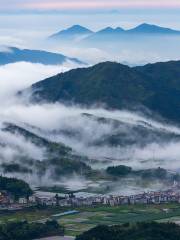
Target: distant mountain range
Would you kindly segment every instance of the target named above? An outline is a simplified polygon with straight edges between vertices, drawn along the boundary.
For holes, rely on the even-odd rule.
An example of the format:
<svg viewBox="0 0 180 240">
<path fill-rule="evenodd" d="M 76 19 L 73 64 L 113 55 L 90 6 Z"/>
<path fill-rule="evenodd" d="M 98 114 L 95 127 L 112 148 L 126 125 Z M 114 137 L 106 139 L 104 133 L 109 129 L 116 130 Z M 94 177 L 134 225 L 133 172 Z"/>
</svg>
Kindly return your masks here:
<svg viewBox="0 0 180 240">
<path fill-rule="evenodd" d="M 75 25 L 67 29 L 61 31 L 57 33 L 50 36 L 49 39 L 65 41 L 74 40 L 80 40 L 78 41 L 85 40 L 97 40 L 101 39 L 101 37 L 125 36 L 134 35 L 140 35 L 144 34 L 144 35 L 148 34 L 155 35 L 160 35 L 164 34 L 171 35 L 180 35 L 180 31 L 174 30 L 169 28 L 161 27 L 160 26 L 144 23 L 134 28 L 127 30 L 124 29 L 119 27 L 115 28 L 107 27 L 99 31 L 95 32 L 91 31 L 91 30 L 79 25 Z M 117 37 L 116 40 L 118 40 Z"/>
<path fill-rule="evenodd" d="M 75 25 L 71 27 L 67 29 L 66 29 L 54 34 L 48 38 L 58 40 L 60 39 L 64 41 L 76 40 L 87 37 L 88 36 L 94 33 L 90 30 L 86 28 L 79 25 Z"/>
<path fill-rule="evenodd" d="M 136 27 L 126 31 L 124 32 L 131 33 L 138 33 L 138 34 L 140 33 L 147 34 L 145 33 L 150 34 L 180 34 L 180 31 L 174 30 L 169 28 L 161 27 L 156 25 L 146 24 L 148 23 L 144 23 Z"/>
<path fill-rule="evenodd" d="M 110 62 L 106 62 L 98 64 L 92 67 L 75 69 L 65 73 L 62 73 L 35 84 L 31 88 L 33 91 L 32 100 L 37 101 L 58 102 L 76 103 L 88 106 L 95 104 L 102 104 L 111 109 L 133 109 L 139 107 L 144 107 L 149 109 L 168 119 L 179 122 L 180 118 L 180 61 L 172 61 L 168 62 L 151 64 L 139 67 L 130 67 L 118 63 Z"/>
<path fill-rule="evenodd" d="M 8 48 L 2 51 L 0 51 L 0 65 L 10 64 L 11 63 L 20 62 L 24 61 L 25 62 L 36 63 L 40 63 L 46 65 L 55 65 L 62 64 L 67 61 L 71 61 L 71 62 L 79 64 L 83 64 L 84 63 L 75 58 L 71 58 L 63 55 L 61 54 L 54 53 L 38 50 L 20 49 L 13 47 L 8 47 Z"/>
</svg>

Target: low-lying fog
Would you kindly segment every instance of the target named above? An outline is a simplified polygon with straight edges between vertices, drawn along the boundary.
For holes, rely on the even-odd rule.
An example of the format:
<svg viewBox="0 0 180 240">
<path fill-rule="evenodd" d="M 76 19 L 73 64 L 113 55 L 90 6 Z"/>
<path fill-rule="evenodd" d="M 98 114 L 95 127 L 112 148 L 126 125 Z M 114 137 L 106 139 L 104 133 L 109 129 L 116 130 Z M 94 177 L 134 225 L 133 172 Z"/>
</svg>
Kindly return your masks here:
<svg viewBox="0 0 180 240">
<path fill-rule="evenodd" d="M 144 11 L 136 9 L 135 11 L 124 11 L 92 12 L 82 12 L 78 14 L 68 13 L 62 13 L 52 14 L 48 13 L 34 14 L 15 14 L 11 16 L 8 14 L 1 14 L 0 19 L 0 45 L 5 45 L 16 46 L 21 48 L 42 49 L 59 52 L 63 54 L 78 58 L 89 63 L 96 63 L 100 61 L 111 60 L 115 60 L 121 62 L 126 62 L 130 64 L 143 64 L 148 62 L 163 61 L 175 59 L 179 59 L 180 44 L 179 37 L 173 36 L 169 37 L 164 35 L 160 40 L 158 37 L 143 39 L 141 36 L 138 40 L 130 37 L 129 41 L 122 41 L 120 36 L 116 43 L 102 44 L 103 43 L 86 46 L 82 48 L 82 43 L 78 44 L 77 42 L 64 45 L 61 43 L 53 43 L 51 44 L 45 40 L 52 34 L 67 28 L 75 24 L 79 24 L 92 30 L 95 31 L 108 27 L 121 27 L 125 29 L 129 29 L 143 23 L 155 24 L 164 27 L 172 28 L 177 30 L 180 29 L 180 18 L 178 10 L 172 9 L 160 12 L 153 9 L 148 9 L 144 15 Z"/>
<path fill-rule="evenodd" d="M 140 112 L 116 111 L 108 111 L 102 108 L 93 107 L 89 109 L 85 109 L 78 106 L 69 107 L 61 104 L 29 104 L 28 95 L 21 99 L 15 94 L 36 82 L 52 75 L 77 67 L 69 62 L 61 66 L 45 66 L 41 64 L 34 64 L 22 62 L 0 66 L 0 164 L 11 162 L 15 159 L 36 159 L 43 161 L 46 152 L 43 147 L 39 147 L 18 134 L 2 131 L 5 122 L 14 123 L 51 140 L 63 143 L 73 148 L 77 153 L 87 156 L 92 160 L 88 163 L 94 168 L 105 168 L 110 165 L 126 164 L 136 169 L 154 168 L 159 166 L 174 171 L 180 170 L 180 128 L 164 121 L 153 115 Z M 8 49 L 2 46 L 15 46 L 20 48 L 39 49 L 60 53 L 68 56 L 77 58 L 89 64 L 93 64 L 102 61 L 116 61 L 132 65 L 144 64 L 150 62 L 173 60 L 179 59 L 180 45 L 179 36 L 163 36 L 163 40 L 155 37 L 144 39 L 140 37 L 137 42 L 134 38 L 127 41 L 116 40 L 116 44 L 99 43 L 87 44 L 79 42 L 64 44 L 46 41 L 47 37 L 56 32 L 76 24 L 80 24 L 93 30 L 97 31 L 108 26 L 115 27 L 131 28 L 144 22 L 176 29 L 180 29 L 179 12 L 167 14 L 151 11 L 147 14 L 137 11 L 130 13 L 125 12 L 69 14 L 14 14 L 13 16 L 2 14 L 0 18 L 0 51 Z M 84 189 L 94 187 L 101 188 L 109 186 L 113 193 L 132 193 L 152 189 L 161 189 L 165 187 L 162 183 L 156 182 L 148 186 L 130 179 L 123 182 L 114 184 L 100 181 L 96 182 L 89 181 L 81 176 L 73 176 L 68 178 L 61 178 L 61 185 L 71 190 Z M 60 183 L 50 179 L 51 168 L 40 181 L 35 168 L 33 174 L 12 174 L 21 178 L 36 186 L 40 184 L 48 186 Z"/>
<path fill-rule="evenodd" d="M 45 137 L 54 141 L 61 142 L 73 148 L 77 153 L 87 156 L 92 160 L 88 163 L 94 168 L 104 168 L 110 165 L 118 165 L 122 164 L 131 166 L 135 169 L 140 169 L 151 168 L 160 166 L 172 170 L 176 170 L 180 169 L 180 128 L 175 126 L 156 119 L 155 117 L 151 117 L 139 112 L 129 112 L 125 110 L 119 111 L 109 111 L 102 108 L 98 108 L 94 107 L 87 109 L 77 106 L 67 106 L 60 104 L 32 104 L 28 102 L 28 96 L 20 100 L 16 93 L 21 90 L 42 79 L 62 71 L 66 71 L 74 67 L 69 62 L 62 66 L 44 66 L 40 64 L 23 63 L 10 64 L 0 67 L 0 126 L 2 130 L 3 122 L 10 122 L 26 128 L 39 135 Z M 18 156 L 24 156 L 36 158 L 42 160 L 45 153 L 44 148 L 39 148 L 21 136 L 0 131 L 0 163 L 7 162 Z M 93 184 L 82 178 L 77 176 L 72 176 L 72 179 L 62 179 L 61 183 L 73 190 L 83 189 Z M 142 186 L 138 186 L 132 182 L 124 183 L 126 187 L 122 189 L 122 184 L 117 184 L 113 191 L 118 192 L 118 188 L 121 193 L 126 189 L 127 192 L 141 190 L 145 188 Z M 26 176 L 26 179 L 36 185 L 38 181 L 37 176 Z M 47 173 L 43 180 L 42 184 L 53 184 Z M 163 186 L 158 184 L 150 187 L 152 189 L 161 187 Z M 99 186 L 103 183 L 93 183 Z M 24 178 L 24 176 L 16 175 L 16 176 Z"/>
</svg>

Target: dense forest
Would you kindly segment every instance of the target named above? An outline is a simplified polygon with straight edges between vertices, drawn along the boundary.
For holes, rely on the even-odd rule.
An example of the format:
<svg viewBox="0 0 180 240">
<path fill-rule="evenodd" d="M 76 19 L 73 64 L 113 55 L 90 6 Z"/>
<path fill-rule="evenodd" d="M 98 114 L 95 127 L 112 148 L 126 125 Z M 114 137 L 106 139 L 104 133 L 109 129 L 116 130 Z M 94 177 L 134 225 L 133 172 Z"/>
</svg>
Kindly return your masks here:
<svg viewBox="0 0 180 240">
<path fill-rule="evenodd" d="M 65 235 L 64 234 L 64 228 L 60 226 L 57 222 L 53 220 L 54 221 L 48 221 L 45 223 L 39 223 L 35 222 L 33 223 L 29 223 L 25 221 L 19 222 L 10 222 L 5 224 L 1 224 L 0 227 L 0 240 L 32 240 L 32 239 L 58 235 L 59 236 Z"/>
<path fill-rule="evenodd" d="M 6 191 L 11 194 L 17 199 L 20 197 L 27 197 L 27 198 L 32 195 L 33 192 L 29 185 L 25 182 L 25 181 L 14 178 L 9 178 L 1 176 L 0 177 L 0 191 Z"/>
<path fill-rule="evenodd" d="M 142 178 L 143 181 L 145 179 L 150 180 L 154 180 L 152 179 L 159 180 L 163 180 L 176 181 L 180 181 L 180 176 L 178 173 L 168 172 L 166 169 L 158 167 L 158 168 L 147 169 L 135 170 L 130 167 L 123 165 L 119 165 L 117 166 L 110 166 L 106 169 L 106 173 L 114 177 L 118 178 L 122 178 L 128 176 L 138 177 Z"/>
<path fill-rule="evenodd" d="M 68 72 L 62 73 L 35 84 L 32 87 L 33 92 L 32 101 L 63 102 L 76 103 L 88 106 L 92 106 L 94 104 L 104 105 L 111 109 L 137 109 L 137 107 L 143 108 L 147 108 L 170 120 L 179 121 L 180 117 L 180 110 L 179 106 L 180 96 L 180 91 L 179 87 L 180 81 L 180 61 L 172 61 L 168 62 L 151 64 L 139 67 L 130 67 L 118 63 L 110 62 L 104 62 L 88 68 L 74 69 Z"/>
<path fill-rule="evenodd" d="M 132 225 L 128 224 L 126 224 L 119 226 L 98 226 L 88 231 L 77 237 L 76 236 L 76 240 L 179 240 L 180 238 L 180 226 L 177 225 L 172 223 L 157 223 L 153 222 L 151 223 L 140 223 Z"/>
</svg>

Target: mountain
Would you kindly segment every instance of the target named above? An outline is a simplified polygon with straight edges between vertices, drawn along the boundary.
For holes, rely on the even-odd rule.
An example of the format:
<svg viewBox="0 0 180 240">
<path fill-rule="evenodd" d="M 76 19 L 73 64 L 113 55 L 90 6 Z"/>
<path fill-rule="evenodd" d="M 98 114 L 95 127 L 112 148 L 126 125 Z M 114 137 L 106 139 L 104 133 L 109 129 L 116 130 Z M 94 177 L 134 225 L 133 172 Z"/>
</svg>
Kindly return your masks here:
<svg viewBox="0 0 180 240">
<path fill-rule="evenodd" d="M 129 39 L 130 36 L 133 35 L 133 37 L 146 36 L 147 34 L 153 36 L 170 35 L 168 36 L 180 35 L 180 31 L 175 30 L 168 28 L 161 27 L 156 25 L 146 24 L 148 23 L 144 23 L 142 24 L 137 26 L 137 27 L 130 29 L 126 30 L 122 28 L 119 27 L 115 28 L 108 27 L 101 30 L 90 35 L 83 39 L 82 38 L 83 42 L 88 43 L 101 41 L 99 42 L 116 41 L 125 40 Z"/>
<path fill-rule="evenodd" d="M 148 36 L 151 35 L 152 37 L 157 36 L 162 36 L 167 35 L 169 36 L 180 35 L 180 31 L 155 25 L 144 23 L 143 23 L 134 28 L 126 30 L 120 27 L 115 28 L 109 27 L 107 27 L 98 31 L 94 32 L 84 27 L 79 25 L 75 25 L 52 35 L 47 39 L 51 40 L 55 40 L 66 43 L 66 44 L 72 41 L 74 41 L 77 43 L 89 44 L 99 42 L 100 44 L 105 42 L 125 40 L 125 41 L 131 39 L 130 36 L 133 35 L 133 37 L 140 37 L 148 35 Z"/>
<path fill-rule="evenodd" d="M 6 148 L 14 154 L 13 159 L 12 157 L 8 160 L 3 158 L 0 152 L 1 163 L 0 168 L 5 173 L 13 173 L 32 174 L 36 175 L 41 178 L 49 172 L 51 175 L 52 179 L 58 179 L 63 176 L 75 173 L 85 175 L 91 173 L 91 168 L 87 164 L 88 159 L 77 154 L 69 147 L 61 143 L 57 143 L 49 140 L 39 134 L 37 129 L 27 126 L 22 127 L 11 123 L 5 123 L 2 131 L 4 134 L 8 134 L 8 136 L 22 138 L 25 143 L 35 146 L 40 150 L 44 151 L 43 159 L 38 159 L 38 156 L 30 158 L 23 149 L 20 143 L 16 141 L 8 143 L 4 143 L 0 142 L 0 147 Z M 30 149 L 33 151 L 33 148 Z"/>
<path fill-rule="evenodd" d="M 115 28 L 107 27 L 103 29 L 90 35 L 83 39 L 82 38 L 83 42 L 89 42 L 94 41 L 92 42 L 99 41 L 101 42 L 113 40 L 118 40 L 119 37 L 124 35 L 127 32 L 122 28 L 119 27 Z"/>
<path fill-rule="evenodd" d="M 180 119 L 180 109 L 179 105 L 180 99 L 180 61 L 171 61 L 169 62 L 150 64 L 139 67 L 130 67 L 118 63 L 110 62 L 104 62 L 88 68 L 81 68 L 72 70 L 68 72 L 59 74 L 50 78 L 44 80 L 32 85 L 32 100 L 37 101 L 58 102 L 76 103 L 88 106 L 95 104 L 105 105 L 107 108 L 114 109 L 120 109 L 124 108 L 129 109 L 133 109 L 139 107 L 147 108 L 154 112 L 155 112 L 164 117 L 178 122 Z"/>
<path fill-rule="evenodd" d="M 68 41 L 73 40 L 80 39 L 84 37 L 86 37 L 92 34 L 93 32 L 90 30 L 86 28 L 79 25 L 73 25 L 73 26 L 67 29 L 61 31 L 50 36 L 49 39 L 55 40 Z"/>
<path fill-rule="evenodd" d="M 62 64 L 67 61 L 71 61 L 71 62 L 79 64 L 83 64 L 81 61 L 75 58 L 70 58 L 61 54 L 54 53 L 38 50 L 20 49 L 13 47 L 8 47 L 6 50 L 0 51 L 0 65 L 4 65 L 6 64 L 24 61 L 24 62 L 39 63 L 46 65 L 55 65 Z"/>
<path fill-rule="evenodd" d="M 175 30 L 168 28 L 161 27 L 156 25 L 146 24 L 148 23 L 144 23 L 132 29 L 125 31 L 130 34 L 132 33 L 135 34 L 180 34 L 180 31 Z"/>
<path fill-rule="evenodd" d="M 105 147 L 127 147 L 134 146 L 138 147 L 143 148 L 149 144 L 151 144 L 155 142 L 161 144 L 172 140 L 176 141 L 180 141 L 180 134 L 171 132 L 169 132 L 164 128 L 157 128 L 153 125 L 144 121 L 138 121 L 134 124 L 123 121 L 122 119 L 120 120 L 104 117 L 99 117 L 95 115 L 89 114 L 84 113 L 83 116 L 87 122 L 93 121 L 97 123 L 97 126 L 101 124 L 106 127 L 112 129 L 108 132 L 106 131 L 101 137 L 97 136 L 92 139 L 88 139 L 88 144 L 92 146 Z M 75 129 L 76 132 L 70 136 L 72 140 L 73 139 L 77 138 L 77 140 L 80 139 L 81 134 L 78 129 Z"/>
<path fill-rule="evenodd" d="M 115 28 L 113 28 L 109 27 L 105 28 L 95 33 L 98 34 L 106 34 L 104 35 L 109 34 L 115 34 L 124 33 L 125 31 L 125 30 L 119 27 L 114 29 Z"/>
</svg>

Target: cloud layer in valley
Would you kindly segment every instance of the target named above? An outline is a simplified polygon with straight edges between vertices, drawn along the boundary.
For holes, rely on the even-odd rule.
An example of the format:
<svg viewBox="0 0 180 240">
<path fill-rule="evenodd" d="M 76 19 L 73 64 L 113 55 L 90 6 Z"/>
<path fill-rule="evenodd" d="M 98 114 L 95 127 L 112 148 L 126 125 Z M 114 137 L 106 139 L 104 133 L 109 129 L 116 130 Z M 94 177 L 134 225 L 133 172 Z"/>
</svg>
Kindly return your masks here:
<svg viewBox="0 0 180 240">
<path fill-rule="evenodd" d="M 102 108 L 92 107 L 88 109 L 77 106 L 66 106 L 59 103 L 53 104 L 32 104 L 28 102 L 28 96 L 21 100 L 16 93 L 28 87 L 32 84 L 47 77 L 72 68 L 77 67 L 68 63 L 62 66 L 44 66 L 40 64 L 22 63 L 11 64 L 0 67 L 0 100 L 2 104 L 0 106 L 0 164 L 16 161 L 25 157 L 29 159 L 33 158 L 42 161 L 46 153 L 44 149 L 34 144 L 18 134 L 13 134 L 2 131 L 4 122 L 13 123 L 50 140 L 63 143 L 73 148 L 77 153 L 87 156 L 92 160 L 88 162 L 93 168 L 103 168 L 109 165 L 114 165 L 125 164 L 137 169 L 151 168 L 160 166 L 168 169 L 175 170 L 180 169 L 180 155 L 179 151 L 180 145 L 180 128 L 176 126 L 158 120 L 139 112 L 129 112 L 125 110 L 119 111 L 108 111 Z M 57 184 L 54 180 L 50 179 L 51 173 L 50 168 L 43 178 L 39 179 L 36 173 L 23 175 L 18 173 L 12 175 L 23 179 L 26 175 L 26 179 L 34 185 L 38 183 L 43 185 Z M 78 176 L 73 176 L 68 182 L 66 178 L 62 179 L 62 184 L 70 189 L 83 189 L 93 184 L 92 183 Z M 112 136 L 122 136 L 122 140 L 126 139 L 126 144 L 121 143 L 113 145 L 106 140 Z M 136 192 L 143 189 L 128 182 L 129 189 L 127 190 Z M 141 133 L 142 129 L 146 134 L 146 139 L 142 138 Z M 115 188 L 114 191 L 118 191 L 122 193 L 124 190 Z M 156 186 L 152 186 L 152 190 L 157 187 L 162 185 L 157 184 Z M 26 165 L 23 161 L 21 160 L 22 167 Z"/>
<path fill-rule="evenodd" d="M 178 138 L 168 137 L 173 135 L 180 136 L 180 127 L 174 126 L 151 119 L 140 113 L 136 113 L 124 111 L 109 111 L 99 108 L 84 109 L 79 106 L 70 107 L 59 104 L 30 104 L 19 99 L 16 95 L 17 91 L 21 90 L 38 81 L 39 80 L 62 71 L 69 70 L 72 66 L 45 66 L 38 64 L 18 63 L 0 67 L 0 98 L 3 103 L 0 107 L 0 111 L 1 121 L 12 122 L 22 125 L 33 126 L 38 129 L 30 129 L 54 141 L 62 142 L 68 145 L 81 154 L 86 155 L 100 162 L 109 159 L 115 164 L 124 163 L 132 166 L 136 168 L 158 166 L 162 166 L 173 169 L 180 168 L 180 154 L 178 150 L 180 146 L 180 141 Z M 119 134 L 119 136 L 125 134 L 128 141 L 132 141 L 132 133 L 137 135 L 137 140 L 134 144 L 130 144 L 125 146 L 114 146 L 107 143 L 100 143 L 103 139 Z M 138 139 L 139 133 L 134 131 L 134 127 L 145 129 L 149 131 L 147 144 L 143 146 L 141 144 L 142 139 Z M 110 121 L 104 122 L 99 121 L 98 118 L 110 119 Z M 118 121 L 120 124 L 114 128 L 114 121 Z M 158 137 L 159 134 L 164 134 L 163 137 Z M 42 131 L 37 132 L 40 128 Z M 157 132 L 157 136 L 153 132 Z"/>
</svg>

